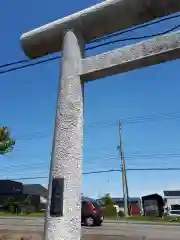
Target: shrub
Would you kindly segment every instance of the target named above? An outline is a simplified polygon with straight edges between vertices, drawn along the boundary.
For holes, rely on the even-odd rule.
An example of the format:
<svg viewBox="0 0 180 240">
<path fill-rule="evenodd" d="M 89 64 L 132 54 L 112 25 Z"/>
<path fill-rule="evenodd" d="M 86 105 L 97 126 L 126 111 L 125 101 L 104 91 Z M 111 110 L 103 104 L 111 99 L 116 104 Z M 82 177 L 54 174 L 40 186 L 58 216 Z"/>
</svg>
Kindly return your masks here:
<svg viewBox="0 0 180 240">
<path fill-rule="evenodd" d="M 107 217 L 111 217 L 116 216 L 116 209 L 111 205 L 107 206 L 106 206 L 104 210 L 104 215 Z"/>
</svg>

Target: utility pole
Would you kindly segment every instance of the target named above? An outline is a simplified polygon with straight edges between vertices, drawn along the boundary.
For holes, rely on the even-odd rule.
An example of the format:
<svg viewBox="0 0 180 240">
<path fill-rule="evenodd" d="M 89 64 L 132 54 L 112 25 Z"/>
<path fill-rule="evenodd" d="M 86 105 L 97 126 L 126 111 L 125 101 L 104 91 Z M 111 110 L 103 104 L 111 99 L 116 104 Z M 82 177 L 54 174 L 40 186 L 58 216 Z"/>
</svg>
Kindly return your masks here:
<svg viewBox="0 0 180 240">
<path fill-rule="evenodd" d="M 125 216 L 128 217 L 129 215 L 129 203 L 128 205 L 129 198 L 127 182 L 126 171 L 126 166 L 124 156 L 123 144 L 122 137 L 122 126 L 121 121 L 118 122 L 119 132 L 119 142 L 118 149 L 120 154 L 121 162 L 122 179 L 123 191 L 124 204 L 124 208 Z"/>
</svg>

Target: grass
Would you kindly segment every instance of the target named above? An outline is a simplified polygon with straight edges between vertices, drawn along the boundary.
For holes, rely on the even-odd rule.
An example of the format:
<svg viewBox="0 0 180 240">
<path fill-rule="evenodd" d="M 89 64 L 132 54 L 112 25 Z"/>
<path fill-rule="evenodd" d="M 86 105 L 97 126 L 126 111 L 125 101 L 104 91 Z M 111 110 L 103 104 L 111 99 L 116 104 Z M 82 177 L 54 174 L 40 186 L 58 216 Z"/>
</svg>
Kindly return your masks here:
<svg viewBox="0 0 180 240">
<path fill-rule="evenodd" d="M 147 222 L 162 223 L 166 223 L 171 222 L 180 223 L 180 218 L 170 217 L 166 217 L 162 218 L 158 217 L 138 216 L 131 216 L 127 218 L 123 217 L 121 217 L 120 216 L 119 221 L 132 221 Z M 13 214 L 9 212 L 0 212 L 0 217 L 12 216 L 15 217 L 44 217 L 44 213 L 42 212 L 38 212 L 27 214 L 23 213 L 19 214 Z M 116 220 L 116 216 L 105 216 L 105 219 L 114 220 Z"/>
<path fill-rule="evenodd" d="M 43 217 L 44 215 L 44 213 L 38 212 L 26 214 L 27 213 L 13 214 L 9 212 L 0 212 L 0 217 L 7 216 L 17 216 L 22 217 L 20 216 L 25 217 L 25 216 L 28 217 Z"/>
<path fill-rule="evenodd" d="M 170 217 L 166 216 L 162 218 L 158 217 L 154 217 L 142 216 L 134 216 L 129 218 L 130 220 L 139 221 L 146 221 L 161 222 L 172 222 L 172 221 L 176 222 L 180 222 L 180 218 L 172 217 Z"/>
<path fill-rule="evenodd" d="M 131 216 L 127 218 L 123 217 L 119 218 L 119 221 L 122 221 L 120 220 L 125 221 L 123 220 L 131 221 L 135 221 L 150 222 L 156 222 L 158 223 L 163 222 L 161 223 L 166 222 L 175 222 L 180 223 L 180 218 L 171 217 L 167 217 L 169 216 L 162 218 L 158 217 L 140 216 Z M 108 219 L 116 220 L 116 219 L 115 215 L 114 217 L 105 217 Z"/>
</svg>

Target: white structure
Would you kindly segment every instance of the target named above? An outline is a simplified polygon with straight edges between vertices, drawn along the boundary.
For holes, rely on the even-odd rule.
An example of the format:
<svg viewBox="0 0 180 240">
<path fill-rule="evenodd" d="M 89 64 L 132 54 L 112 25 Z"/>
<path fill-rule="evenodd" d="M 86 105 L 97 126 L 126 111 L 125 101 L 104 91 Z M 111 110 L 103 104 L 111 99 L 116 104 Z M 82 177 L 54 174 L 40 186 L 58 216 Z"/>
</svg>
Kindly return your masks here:
<svg viewBox="0 0 180 240">
<path fill-rule="evenodd" d="M 164 191 L 165 207 L 165 211 L 167 211 L 168 215 L 180 215 L 180 190 L 167 190 L 169 191 Z"/>
<path fill-rule="evenodd" d="M 116 210 L 116 216 L 118 220 L 119 218 L 119 213 L 121 210 L 119 206 L 115 204 L 114 207 Z M 124 207 L 123 210 L 124 212 Z"/>
</svg>

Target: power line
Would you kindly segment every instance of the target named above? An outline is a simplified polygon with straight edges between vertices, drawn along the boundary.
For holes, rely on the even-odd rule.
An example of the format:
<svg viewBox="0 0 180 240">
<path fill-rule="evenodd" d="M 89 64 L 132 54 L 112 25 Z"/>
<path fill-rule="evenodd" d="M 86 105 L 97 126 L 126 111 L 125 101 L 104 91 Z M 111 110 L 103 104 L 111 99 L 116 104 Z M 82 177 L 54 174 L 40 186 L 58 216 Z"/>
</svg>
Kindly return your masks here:
<svg viewBox="0 0 180 240">
<path fill-rule="evenodd" d="M 128 156 L 132 157 L 130 156 L 140 156 L 149 155 L 147 156 L 151 155 L 156 156 L 163 155 L 167 156 L 172 155 L 176 155 L 176 154 L 180 155 L 180 151 L 179 153 L 180 148 L 176 149 L 177 148 L 173 149 L 173 148 L 169 150 L 167 151 L 169 152 L 165 151 L 161 152 L 157 151 L 152 151 L 152 152 L 150 151 L 146 152 L 137 150 L 133 151 L 126 151 L 126 157 Z M 102 156 L 108 157 L 113 155 L 112 154 L 111 151 L 101 151 L 102 150 L 107 150 L 107 148 L 103 148 L 99 149 L 98 147 L 98 150 L 100 150 L 100 152 L 98 151 L 99 154 L 98 155 L 94 155 L 93 153 L 93 155 L 89 154 L 87 155 L 91 158 L 100 158 Z M 87 150 L 91 152 L 93 152 L 97 150 L 96 148 L 87 148 L 89 149 L 84 148 Z M 113 151 L 115 152 L 115 150 L 113 147 Z"/>
<path fill-rule="evenodd" d="M 130 123 L 134 123 L 144 121 L 149 121 L 165 119 L 178 118 L 180 118 L 180 112 L 178 111 L 179 112 L 165 113 L 156 115 L 152 115 L 142 116 L 131 118 L 121 118 L 122 123 L 125 124 Z M 88 124 L 87 127 L 104 127 L 113 126 L 114 124 L 118 125 L 118 120 L 114 120 L 112 121 L 108 121 L 104 123 L 102 122 L 97 122 L 93 124 Z"/>
<path fill-rule="evenodd" d="M 129 159 L 142 159 L 140 158 L 146 159 L 157 158 L 155 159 L 160 158 L 170 157 L 173 158 L 179 158 L 180 156 L 180 154 L 178 153 L 174 154 L 149 154 L 133 155 L 128 155 L 127 153 L 126 158 Z"/>
<path fill-rule="evenodd" d="M 108 169 L 110 170 L 105 170 L 97 171 L 85 172 L 81 174 L 85 175 L 96 174 L 101 173 L 116 172 L 122 171 L 118 169 Z M 46 179 L 49 177 L 47 176 L 38 176 L 34 177 L 25 177 L 15 178 L 9 179 L 9 178 L 6 180 L 13 180 L 11 181 L 20 180 L 26 180 L 41 179 Z"/>
<path fill-rule="evenodd" d="M 23 167 L 27 167 L 28 171 L 30 166 L 31 168 L 33 164 L 34 169 L 35 168 L 50 167 L 50 164 L 45 164 L 41 163 L 37 164 L 32 163 L 32 164 L 16 165 L 10 165 L 2 167 L 1 166 L 1 170 L 4 170 L 4 169 L 5 168 L 5 170 L 10 170 L 11 169 L 17 168 L 19 169 Z M 116 157 L 112 156 L 112 157 L 105 158 L 101 158 L 101 161 L 118 160 L 119 160 L 118 157 Z M 87 163 L 86 164 L 90 163 L 90 164 L 94 163 L 98 163 L 100 161 L 95 160 L 91 161 L 83 160 L 83 163 Z"/>
<path fill-rule="evenodd" d="M 135 120 L 129 120 L 122 122 L 125 124 L 131 124 L 145 122 L 149 121 L 147 122 L 152 122 L 162 120 L 167 120 L 180 119 L 180 116 L 171 116 L 167 117 L 151 117 L 149 118 L 147 117 Z"/>
<path fill-rule="evenodd" d="M 22 140 L 26 139 L 27 140 L 36 139 L 43 138 L 47 136 L 50 136 L 50 133 L 36 133 L 32 134 L 34 133 L 29 133 L 29 135 L 28 133 L 26 137 L 22 136 L 18 136 L 14 138 L 17 140 Z"/>
<path fill-rule="evenodd" d="M 163 158 L 167 157 L 172 158 L 180 158 L 180 153 L 161 153 L 155 154 L 151 153 L 149 154 L 137 154 L 139 155 L 133 154 L 127 154 L 126 156 L 126 160 L 130 160 L 132 159 L 134 164 L 134 161 L 136 161 L 136 165 L 137 167 L 137 162 L 136 160 L 143 160 L 148 159 L 155 160 L 159 158 Z M 2 167 L 1 170 L 6 171 L 4 170 L 8 170 L 17 169 L 15 168 L 26 170 L 27 167 L 28 171 L 31 166 L 32 168 L 32 164 L 36 169 L 34 170 L 41 168 L 49 168 L 50 166 L 48 161 L 48 164 L 45 164 L 41 162 L 37 163 L 39 164 L 34 164 L 34 163 L 30 164 L 14 165 L 7 165 Z M 95 158 L 99 160 L 83 160 L 83 163 L 88 164 L 100 163 L 100 161 L 106 162 L 106 163 L 108 162 L 112 164 L 114 163 L 118 163 L 119 159 L 119 157 L 111 156 L 109 156 L 105 158 L 99 157 L 97 157 Z M 117 162 L 112 162 L 112 160 L 117 160 Z M 164 161 L 162 162 L 156 162 L 163 164 L 164 162 Z M 127 161 L 128 165 L 131 164 L 129 163 L 131 162 Z M 144 165 L 145 164 L 148 162 L 144 161 Z M 167 162 L 167 159 L 164 160 Z M 141 164 L 143 163 L 139 164 L 138 165 L 143 165 Z M 154 166 L 154 161 L 153 164 Z"/>
<path fill-rule="evenodd" d="M 120 39 L 115 40 L 103 43 L 98 45 L 87 47 L 86 50 L 90 50 L 98 48 L 106 45 L 113 44 L 119 42 L 134 40 L 138 40 L 148 38 L 159 36 L 171 32 L 180 27 L 180 25 L 178 25 L 170 29 L 160 33 L 150 35 L 135 37 Z M 0 74 L 8 73 L 9 72 L 14 71 L 25 68 L 32 66 L 38 65 L 39 64 L 44 63 L 55 60 L 61 58 L 61 56 L 56 56 L 44 60 L 38 61 L 25 65 L 8 69 L 3 71 L 0 71 Z M 22 61 L 28 62 L 26 61 L 31 61 L 33 60 L 21 60 L 19 61 L 5 64 L 1 65 L 0 64 L 0 68 L 7 66 L 14 65 L 21 62 L 22 63 L 24 62 Z"/>
<path fill-rule="evenodd" d="M 180 14 L 172 16 L 170 16 L 162 18 L 158 20 L 153 21 L 143 24 L 139 26 L 136 26 L 126 30 L 116 32 L 103 37 L 97 38 L 96 39 L 89 42 L 90 43 L 98 42 L 104 40 L 114 37 L 121 35 L 125 33 L 131 32 L 138 29 L 145 28 L 145 27 L 154 25 L 165 21 L 173 19 L 178 18 L 180 17 Z"/>
<path fill-rule="evenodd" d="M 152 167 L 154 168 L 127 168 L 127 171 L 175 171 L 180 170 L 180 167 L 176 167 L 170 168 L 171 167 L 167 168 L 169 167 L 163 168 L 158 168 Z"/>
<path fill-rule="evenodd" d="M 89 47 L 85 50 L 91 50 L 95 48 L 101 47 L 106 45 L 113 44 L 119 42 L 128 41 L 135 40 L 139 40 L 148 38 L 155 37 L 169 33 L 180 27 L 180 25 L 178 25 L 170 29 L 160 33 L 150 35 L 135 37 L 126 38 L 122 39 L 119 39 L 107 42 L 106 44 L 106 42 L 95 46 Z"/>
<path fill-rule="evenodd" d="M 160 117 L 156 116 L 158 117 L 146 117 L 138 118 L 136 120 L 136 118 L 129 119 L 125 120 L 127 119 L 123 119 L 120 121 L 124 124 L 131 124 L 145 122 L 152 122 L 162 120 L 167 120 L 180 119 L 180 115 L 178 116 L 174 116 Z M 92 128 L 101 127 L 99 128 L 106 127 L 112 127 L 117 126 L 118 122 L 119 121 L 111 121 L 110 123 L 110 121 L 106 123 L 99 123 L 95 124 L 87 125 L 88 128 Z"/>
<path fill-rule="evenodd" d="M 125 170 L 130 171 L 179 171 L 180 169 L 179 167 L 175 167 L 173 168 L 128 168 Z M 104 173 L 121 172 L 121 170 L 119 169 L 107 169 L 109 170 L 105 170 L 93 171 L 81 173 L 84 175 L 99 174 Z M 47 176 L 37 176 L 33 177 L 27 177 L 13 178 L 11 179 L 7 178 L 7 180 L 13 180 L 11 181 L 20 180 L 24 180 L 41 179 L 46 179 L 49 177 Z M 4 180 L 6 180 L 5 178 Z"/>
<path fill-rule="evenodd" d="M 127 153 L 126 157 L 127 161 L 129 158 L 130 160 L 132 159 L 134 163 L 134 160 L 140 160 L 151 159 L 155 160 L 159 158 L 163 158 L 167 157 L 172 158 L 180 158 L 180 153 L 172 154 L 166 154 L 163 153 L 159 154 L 151 154 L 133 155 L 128 155 Z M 49 162 L 46 164 L 40 162 L 36 164 L 32 163 L 32 164 L 12 165 L 7 165 L 1 168 L 1 170 L 5 168 L 5 170 L 7 170 L 17 168 L 22 168 L 27 167 L 28 170 L 32 165 L 37 168 L 48 167 L 46 168 L 50 167 Z M 114 163 L 116 162 L 112 162 L 112 160 L 118 160 L 116 163 L 119 163 L 119 158 L 118 156 L 109 156 L 104 158 L 100 157 L 96 157 L 96 159 L 90 160 L 83 160 L 83 163 L 90 164 L 99 163 L 100 161 L 107 162 L 109 161 L 109 163 Z M 146 162 L 147 161 L 143 162 L 146 163 Z M 166 158 L 165 161 L 167 160 Z M 136 164 L 137 166 L 137 161 Z M 50 159 L 49 160 L 50 162 Z M 153 164 L 154 166 L 154 163 Z"/>
<path fill-rule="evenodd" d="M 14 62 L 12 62 L 0 65 L 0 68 L 2 68 L 14 65 L 22 63 L 30 62 L 32 60 L 26 59 L 22 60 L 21 60 Z"/>
<path fill-rule="evenodd" d="M 125 118 L 121 120 L 123 124 L 128 124 L 146 122 L 152 122 L 154 121 L 165 120 L 180 119 L 180 112 L 177 112 L 173 113 L 168 113 L 156 115 L 143 116 L 139 117 L 129 118 Z M 39 132 L 35 133 L 29 133 L 24 136 L 15 136 L 13 137 L 17 140 L 31 140 L 43 138 L 49 136 L 51 136 L 51 133 L 44 133 Z M 90 128 L 105 127 L 111 127 L 118 126 L 118 121 L 114 121 L 116 120 L 112 121 L 102 122 L 91 124 L 86 125 L 86 127 Z"/>
<path fill-rule="evenodd" d="M 61 56 L 57 56 L 43 60 L 35 62 L 25 65 L 17 67 L 16 67 L 2 71 L 0 71 L 0 74 L 6 73 L 14 71 L 25 68 L 33 66 L 44 63 L 55 60 L 61 58 Z M 27 62 L 31 60 L 26 60 Z M 1 65 L 0 67 L 1 69 Z"/>
<path fill-rule="evenodd" d="M 30 166 L 30 164 L 26 166 L 21 165 L 19 166 L 14 166 L 2 167 L 3 174 L 7 174 L 10 170 L 11 172 L 17 169 L 23 172 L 20 173 L 22 174 L 26 174 L 25 171 L 27 171 L 32 174 L 36 174 L 38 173 L 39 175 L 43 173 L 41 172 L 47 172 L 50 166 L 49 164 L 47 165 L 36 165 L 38 166 L 31 164 Z M 172 162 L 168 161 L 170 162 L 165 161 L 165 162 L 156 162 L 156 164 L 155 164 L 151 162 L 151 164 L 147 164 L 147 162 L 137 164 L 137 161 L 135 164 L 134 162 L 130 163 L 127 160 L 127 166 L 126 170 L 128 171 L 137 170 L 142 170 L 140 169 L 148 170 L 164 169 L 164 168 L 160 167 L 166 162 L 166 166 L 167 164 L 169 168 L 171 166 L 175 164 L 171 164 Z M 90 163 L 91 169 L 93 169 L 92 164 L 95 163 L 99 164 L 103 162 L 93 161 L 95 162 L 86 162 L 89 170 L 89 166 L 88 163 Z M 107 167 L 113 167 L 113 165 L 118 165 L 120 167 L 122 167 L 117 161 L 116 164 L 113 164 L 111 161 L 111 164 L 106 167 L 107 170 Z M 178 165 L 176 161 L 176 167 L 173 167 L 173 169 L 179 167 L 179 163 Z M 36 169 L 31 169 L 32 167 L 32 166 Z M 30 169 L 34 171 L 33 172 L 31 171 L 30 170 Z M 145 166 L 145 168 L 142 167 Z M 168 167 L 167 171 L 169 169 Z M 106 171 L 105 169 L 104 171 Z"/>
</svg>

